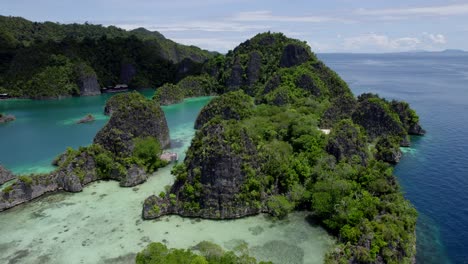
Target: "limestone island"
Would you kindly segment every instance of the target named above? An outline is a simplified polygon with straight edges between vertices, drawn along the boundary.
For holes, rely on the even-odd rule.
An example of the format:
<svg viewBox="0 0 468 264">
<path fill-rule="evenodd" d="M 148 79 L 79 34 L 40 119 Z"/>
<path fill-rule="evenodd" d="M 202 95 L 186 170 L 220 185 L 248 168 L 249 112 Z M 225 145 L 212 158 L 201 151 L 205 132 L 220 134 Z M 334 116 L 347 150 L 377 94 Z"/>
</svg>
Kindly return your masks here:
<svg viewBox="0 0 468 264">
<path fill-rule="evenodd" d="M 205 62 L 203 74 L 199 78 L 214 79 L 216 90 L 205 90 L 205 94 L 215 92 L 220 95 L 203 108 L 195 123 L 196 133 L 184 161 L 172 169 L 176 181 L 168 191 L 148 197 L 145 201 L 142 213 L 144 219 L 153 219 L 166 215 L 212 219 L 233 219 L 264 213 L 280 218 L 286 217 L 292 210 L 307 210 L 331 233 L 337 237 L 338 245 L 326 255 L 326 263 L 415 263 L 416 238 L 415 231 L 417 212 L 403 196 L 390 164 L 399 162 L 402 154 L 399 148 L 410 144 L 410 135 L 425 135 L 417 115 L 406 102 L 386 100 L 374 94 L 362 94 L 356 98 L 343 80 L 316 57 L 304 42 L 288 38 L 281 33 L 268 33 L 260 34 L 241 44 L 225 56 L 219 55 Z M 190 95 L 190 89 L 180 85 L 181 81 L 175 84 L 166 84 L 158 89 L 154 99 L 161 104 L 175 103 Z"/>
</svg>

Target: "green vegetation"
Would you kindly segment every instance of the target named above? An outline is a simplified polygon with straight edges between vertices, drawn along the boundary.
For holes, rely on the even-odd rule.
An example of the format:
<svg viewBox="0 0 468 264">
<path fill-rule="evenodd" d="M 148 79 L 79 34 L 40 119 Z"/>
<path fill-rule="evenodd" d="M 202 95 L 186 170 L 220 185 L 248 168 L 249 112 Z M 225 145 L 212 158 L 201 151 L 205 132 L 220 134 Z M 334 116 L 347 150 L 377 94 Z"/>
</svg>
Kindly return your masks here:
<svg viewBox="0 0 468 264">
<path fill-rule="evenodd" d="M 233 178 L 228 188 L 235 194 L 224 194 L 221 208 L 248 210 L 255 212 L 268 211 L 272 216 L 285 217 L 294 209 L 308 209 L 333 234 L 338 238 L 338 245 L 326 257 L 326 263 L 411 263 L 415 255 L 415 229 L 417 212 L 409 202 L 404 199 L 390 165 L 384 161 L 398 157 L 398 147 L 413 127 L 419 126 L 417 114 L 406 103 L 394 101 L 390 102 L 371 94 L 365 94 L 356 99 L 344 81 L 315 57 L 303 42 L 286 38 L 281 34 L 264 33 L 256 36 L 229 52 L 225 58 L 215 57 L 206 63 L 205 71 L 214 75 L 224 87 L 224 94 L 214 99 L 201 111 L 195 126 L 199 130 L 193 140 L 185 162 L 172 169 L 177 181 L 168 195 L 177 195 L 178 202 L 188 207 L 195 204 L 202 216 L 215 217 L 210 213 L 217 208 L 204 208 L 204 204 L 210 204 L 217 191 L 209 185 L 203 186 L 201 179 L 216 183 L 218 177 L 221 185 Z M 327 136 L 318 129 L 329 128 L 332 132 Z M 230 171 L 228 176 L 223 171 Z"/>
<path fill-rule="evenodd" d="M 31 176 L 27 176 L 21 175 L 23 176 L 18 176 L 18 180 L 29 186 L 32 185 L 33 181 L 33 178 Z"/>
<path fill-rule="evenodd" d="M 141 252 L 136 255 L 136 264 L 257 264 L 255 263 L 263 264 L 267 264 L 272 262 L 257 262 L 255 258 L 251 257 L 245 252 L 236 253 L 231 251 L 225 251 L 219 246 L 210 242 L 205 241 L 201 242 L 190 250 L 178 249 L 168 249 L 163 243 L 151 243 Z"/>
<path fill-rule="evenodd" d="M 158 102 L 162 105 L 167 105 L 181 102 L 184 98 L 204 96 L 215 95 L 222 92 L 221 88 L 217 81 L 212 77 L 206 74 L 195 76 L 188 76 L 183 79 L 176 84 L 167 83 L 157 89 L 153 98 L 154 100 Z"/>
<path fill-rule="evenodd" d="M 200 66 L 195 66 L 214 55 L 208 52 L 193 46 L 184 46 L 167 39 L 158 32 L 152 32 L 141 28 L 130 31 L 126 31 L 113 26 L 105 27 L 99 25 L 83 24 L 70 24 L 66 25 L 49 22 L 41 23 L 32 22 L 22 18 L 0 16 L 0 90 L 13 96 L 21 96 L 33 98 L 55 98 L 63 96 L 79 95 L 78 79 L 96 76 L 101 87 L 113 86 L 120 83 L 125 83 L 135 88 L 160 86 L 164 83 L 177 81 L 177 70 L 184 60 L 194 61 L 186 74 L 200 73 Z"/>
<path fill-rule="evenodd" d="M 151 173 L 155 171 L 159 168 L 167 165 L 167 162 L 160 159 L 160 155 L 162 154 L 162 149 L 159 142 L 156 138 L 152 137 L 147 137 L 143 138 L 138 138 L 134 139 L 134 145 L 133 154 L 132 158 L 138 163 L 140 163 L 145 167 L 147 172 Z"/>
<path fill-rule="evenodd" d="M 239 91 L 227 93 L 220 97 L 215 98 L 206 106 L 202 109 L 201 113 L 197 118 L 195 122 L 195 128 L 200 128 L 207 122 L 215 117 L 219 117 L 223 119 L 229 119 L 238 120 L 251 116 L 254 108 L 254 103 L 251 97 L 247 95 L 241 90 Z"/>
</svg>

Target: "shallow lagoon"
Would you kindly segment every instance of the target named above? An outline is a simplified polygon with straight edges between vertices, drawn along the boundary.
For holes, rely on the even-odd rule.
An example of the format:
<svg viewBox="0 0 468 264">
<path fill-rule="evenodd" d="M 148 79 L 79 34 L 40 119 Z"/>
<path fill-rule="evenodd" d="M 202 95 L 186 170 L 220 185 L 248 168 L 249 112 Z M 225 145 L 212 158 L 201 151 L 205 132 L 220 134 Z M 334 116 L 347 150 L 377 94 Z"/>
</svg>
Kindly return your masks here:
<svg viewBox="0 0 468 264">
<path fill-rule="evenodd" d="M 141 217 L 142 203 L 147 196 L 163 191 L 165 186 L 173 182 L 169 167 L 157 171 L 146 183 L 134 188 L 120 188 L 117 182 L 96 182 L 86 187 L 83 192 L 74 194 L 64 193 L 49 195 L 7 211 L 0 213 L 0 263 L 133 263 L 134 254 L 153 241 L 165 242 L 169 247 L 184 248 L 191 247 L 204 240 L 212 241 L 228 249 L 233 249 L 241 243 L 247 243 L 251 254 L 260 260 L 270 260 L 276 263 L 322 263 L 324 255 L 334 243 L 332 238 L 321 228 L 312 223 L 305 212 L 291 214 L 287 220 L 275 221 L 263 215 L 230 221 L 217 221 L 183 218 L 176 216 L 169 216 L 153 221 L 143 221 Z M 208 102 L 210 98 L 188 99 L 181 104 L 164 107 L 170 129 L 173 151 L 178 152 L 182 160 L 194 134 L 193 123 L 200 109 Z M 45 159 L 27 164 L 24 159 L 13 168 L 15 172 L 50 170 L 48 165 L 55 154 L 50 149 L 47 155 L 41 155 Z M 72 138 L 70 145 L 79 144 L 85 145 L 90 143 L 94 134 L 105 122 L 106 118 L 98 119 L 95 123 L 80 125 L 86 128 L 86 133 L 81 134 L 80 139 Z M 72 121 L 87 113 L 84 111 L 66 118 L 64 115 L 54 121 L 59 130 L 72 128 L 83 129 Z M 84 99 L 93 101 L 94 107 L 89 112 L 98 115 L 102 109 L 106 96 Z M 16 111 L 27 115 L 25 102 L 21 102 L 22 107 L 9 105 L 14 115 Z M 6 156 L 5 149 L 1 148 L 1 157 Z M 42 112 L 51 109 L 42 105 Z M 82 98 L 73 98 L 65 100 L 78 100 Z M 49 103 L 57 104 L 56 100 Z M 65 109 L 70 106 L 62 105 Z"/>
</svg>

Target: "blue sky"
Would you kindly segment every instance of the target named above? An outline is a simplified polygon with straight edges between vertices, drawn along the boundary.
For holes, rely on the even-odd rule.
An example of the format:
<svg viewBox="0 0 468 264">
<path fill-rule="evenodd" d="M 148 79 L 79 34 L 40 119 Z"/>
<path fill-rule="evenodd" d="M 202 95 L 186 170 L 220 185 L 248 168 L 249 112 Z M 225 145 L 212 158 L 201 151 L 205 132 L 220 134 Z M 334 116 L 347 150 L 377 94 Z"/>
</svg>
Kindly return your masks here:
<svg viewBox="0 0 468 264">
<path fill-rule="evenodd" d="M 468 49 L 468 0 L 395 0 L 391 1 L 375 0 L 336 0 L 318 1 L 294 0 L 284 1 L 272 0 L 268 1 L 240 0 L 173 0 L 167 1 L 147 0 L 0 0 L 0 15 L 22 16 L 32 21 L 49 21 L 65 23 L 84 22 L 106 25 L 114 25 L 127 29 L 142 27 L 161 32 L 167 37 L 181 43 L 196 45 L 206 49 L 224 52 L 260 32 L 271 31 L 280 31 L 291 37 L 307 41 L 315 52 L 392 52 L 414 50 Z"/>
</svg>

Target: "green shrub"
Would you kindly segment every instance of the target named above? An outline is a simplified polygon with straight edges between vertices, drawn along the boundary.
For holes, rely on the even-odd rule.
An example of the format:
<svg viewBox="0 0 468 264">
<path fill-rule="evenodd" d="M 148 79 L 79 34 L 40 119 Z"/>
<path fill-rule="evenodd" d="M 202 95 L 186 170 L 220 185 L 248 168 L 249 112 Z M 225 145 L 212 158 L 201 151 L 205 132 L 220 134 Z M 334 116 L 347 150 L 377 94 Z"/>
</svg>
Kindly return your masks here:
<svg viewBox="0 0 468 264">
<path fill-rule="evenodd" d="M 159 142 L 156 138 L 152 137 L 147 137 L 143 138 L 136 138 L 134 141 L 133 157 L 138 161 L 136 162 L 143 164 L 148 172 L 151 173 L 155 171 L 159 168 L 167 165 L 167 162 L 160 159 L 160 156 L 162 152 L 162 149 Z"/>
<path fill-rule="evenodd" d="M 18 176 L 18 180 L 24 183 L 29 186 L 32 185 L 33 181 L 32 177 L 30 176 Z"/>
<path fill-rule="evenodd" d="M 271 214 L 279 218 L 283 218 L 287 216 L 294 208 L 294 204 L 290 202 L 287 198 L 281 195 L 275 195 L 277 196 L 272 196 L 267 202 L 267 206 Z"/>
</svg>

